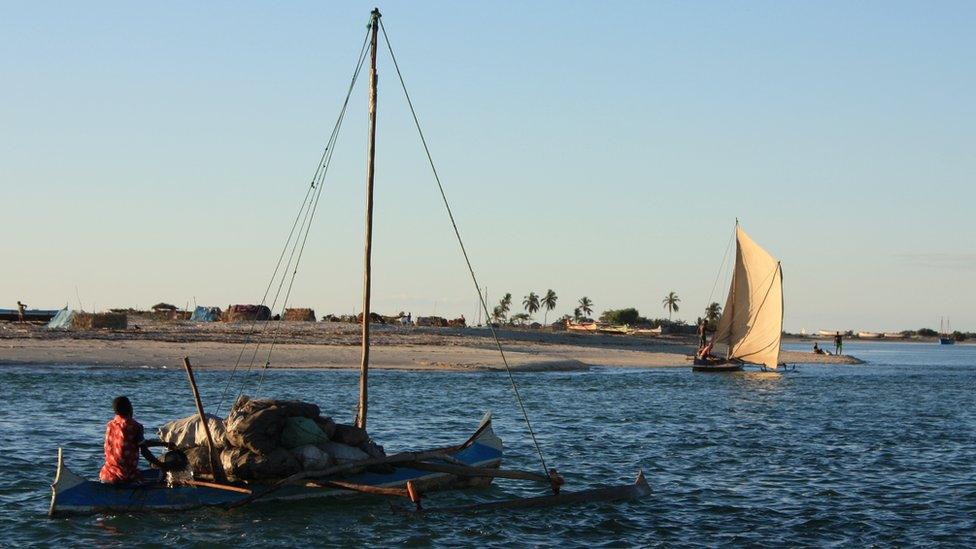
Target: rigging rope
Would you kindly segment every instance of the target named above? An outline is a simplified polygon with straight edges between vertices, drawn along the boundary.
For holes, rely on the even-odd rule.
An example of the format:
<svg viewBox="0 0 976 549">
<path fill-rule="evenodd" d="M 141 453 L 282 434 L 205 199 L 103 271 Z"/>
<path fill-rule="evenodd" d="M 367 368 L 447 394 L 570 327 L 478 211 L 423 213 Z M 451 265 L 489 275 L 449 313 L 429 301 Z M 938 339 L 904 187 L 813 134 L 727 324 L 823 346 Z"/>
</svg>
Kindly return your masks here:
<svg viewBox="0 0 976 549">
<path fill-rule="evenodd" d="M 721 264 L 717 273 L 707 300 L 706 307 L 710 305 L 718 282 L 725 269 L 726 260 L 727 260 L 731 246 L 735 236 L 735 230 L 733 230 L 724 252 Z"/>
<path fill-rule="evenodd" d="M 275 269 L 260 303 L 264 305 L 281 268 L 282 261 L 290 245 L 292 250 L 282 275 L 274 300 L 270 309 L 274 310 L 299 240 L 304 231 L 303 243 L 298 258 L 299 262 L 311 223 L 311 218 L 318 203 L 334 150 L 334 146 L 353 90 L 365 58 L 366 47 L 369 39 L 369 32 L 367 31 L 361 46 L 355 71 L 352 77 L 343 106 L 314 172 L 309 186 L 278 259 Z M 218 414 L 226 396 L 227 390 L 231 385 L 251 339 L 257 320 L 253 319 L 243 345 L 230 377 L 225 384 L 217 409 Z M 238 396 L 242 394 L 261 342 L 257 342 L 246 371 L 241 376 L 245 379 Z M 292 277 L 292 285 L 297 268 L 297 262 Z M 272 343 L 272 351 L 277 337 L 277 325 L 275 339 Z M 290 294 L 291 283 L 285 298 Z M 297 235 L 295 235 L 296 227 L 300 227 Z M 306 216 L 302 220 L 303 212 Z M 295 236 L 294 244 L 291 240 Z M 270 362 L 270 353 L 267 361 Z"/>
<path fill-rule="evenodd" d="M 292 251 L 293 255 L 297 247 L 298 253 L 285 295 L 281 305 L 281 315 L 284 315 L 293 287 L 304 251 L 320 198 L 325 186 L 325 178 L 333 157 L 336 143 L 348 106 L 350 98 L 367 55 L 364 41 L 357 66 L 352 78 L 336 125 L 327 148 L 328 152 L 321 175 L 320 182 L 312 206 L 309 210 L 307 217 L 307 222 L 303 224 L 304 234 L 302 234 L 300 247 L 297 238 Z M 260 392 L 267 370 L 270 366 L 271 358 L 279 336 L 280 323 L 275 328 L 266 359 L 255 392 Z M 242 385 L 239 395 L 243 393 L 244 385 Z M 282 285 L 287 275 L 287 266 L 286 273 L 282 280 Z"/>
<path fill-rule="evenodd" d="M 411 100 L 382 20 L 378 20 L 387 46 L 408 105 L 439 191 L 476 290 L 482 307 L 488 318 L 488 307 L 462 239 L 445 191 L 436 168 L 417 115 Z M 509 365 L 499 338 L 492 323 L 487 323 L 506 370 L 509 380 L 529 433 L 538 454 L 544 473 L 551 479 L 551 475 L 547 466 L 542 450 L 532 426 L 511 369 Z"/>
</svg>

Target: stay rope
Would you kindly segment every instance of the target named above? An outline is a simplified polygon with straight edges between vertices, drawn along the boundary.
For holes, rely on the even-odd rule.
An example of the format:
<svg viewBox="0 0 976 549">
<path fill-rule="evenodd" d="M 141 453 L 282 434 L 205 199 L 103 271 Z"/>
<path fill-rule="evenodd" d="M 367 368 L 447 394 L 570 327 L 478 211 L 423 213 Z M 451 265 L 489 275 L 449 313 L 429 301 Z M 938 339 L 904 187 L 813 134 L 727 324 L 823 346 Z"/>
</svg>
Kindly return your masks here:
<svg viewBox="0 0 976 549">
<path fill-rule="evenodd" d="M 287 307 L 301 260 L 304 252 L 311 227 L 321 194 L 324 188 L 324 179 L 332 160 L 337 139 L 346 113 L 351 95 L 359 76 L 367 54 L 364 41 L 356 68 L 353 75 L 334 130 L 327 148 L 328 152 L 324 165 L 319 186 L 312 205 L 308 212 L 300 246 L 297 238 L 293 248 L 293 254 L 297 248 L 298 253 L 295 263 L 281 307 L 282 317 Z M 270 366 L 272 354 L 277 343 L 280 331 L 280 324 L 276 324 L 272 339 L 255 392 L 260 392 L 267 371 Z M 238 397 L 242 394 L 246 384 L 242 384 Z M 281 282 L 283 286 L 285 276 Z"/>
<path fill-rule="evenodd" d="M 718 270 L 706 303 L 706 307 L 711 304 L 718 283 L 721 276 L 725 271 L 726 262 L 729 256 L 729 251 L 731 248 L 735 235 L 734 229 L 726 246 L 720 266 Z"/>
<path fill-rule="evenodd" d="M 488 318 L 488 306 L 481 289 L 448 200 L 441 180 L 417 115 L 413 105 L 382 20 L 378 20 L 380 27 L 408 105 L 440 194 L 477 293 L 482 308 Z M 547 477 L 552 478 L 540 445 L 533 428 L 513 374 L 498 336 L 491 322 L 488 322 L 488 326 L 505 367 L 512 388 L 530 436 L 538 454 L 542 468 Z"/>
</svg>

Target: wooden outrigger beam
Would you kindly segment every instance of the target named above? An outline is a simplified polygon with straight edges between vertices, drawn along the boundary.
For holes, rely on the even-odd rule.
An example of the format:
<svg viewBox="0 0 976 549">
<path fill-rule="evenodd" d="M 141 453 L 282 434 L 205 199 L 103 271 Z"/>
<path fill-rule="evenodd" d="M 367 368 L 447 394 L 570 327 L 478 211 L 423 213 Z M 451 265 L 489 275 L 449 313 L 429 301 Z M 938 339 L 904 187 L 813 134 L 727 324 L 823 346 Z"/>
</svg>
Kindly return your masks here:
<svg viewBox="0 0 976 549">
<path fill-rule="evenodd" d="M 506 470 L 495 468 L 480 467 L 424 462 L 408 462 L 403 465 L 417 470 L 452 474 L 457 476 L 503 478 L 518 480 L 525 480 L 543 483 L 549 485 L 552 481 L 549 476 L 530 472 L 515 470 Z M 555 476 L 557 484 L 561 485 L 565 482 L 561 477 Z"/>
<path fill-rule="evenodd" d="M 651 489 L 646 480 L 642 471 L 640 471 L 634 484 L 598 488 L 576 492 L 565 492 L 554 495 L 515 499 L 495 502 L 436 509 L 421 509 L 418 503 L 417 512 L 423 514 L 440 513 L 444 514 L 511 509 L 522 509 L 548 507 L 585 503 L 619 501 L 638 499 L 650 495 Z"/>
<path fill-rule="evenodd" d="M 406 488 L 381 487 L 352 483 L 338 480 L 336 481 L 311 481 L 307 484 L 315 487 L 340 489 L 358 492 L 373 495 L 389 496 L 409 498 L 408 492 Z"/>
<path fill-rule="evenodd" d="M 321 478 L 346 473 L 360 468 L 378 465 L 391 464 L 400 464 L 408 462 L 419 461 L 445 457 L 459 449 L 456 447 L 449 447 L 421 452 L 404 452 L 381 458 L 374 458 L 337 465 L 326 469 L 303 471 L 292 475 L 276 482 L 264 490 L 254 493 L 247 497 L 227 505 L 228 510 L 243 506 L 274 492 L 286 485 L 307 479 Z"/>
<path fill-rule="evenodd" d="M 198 487 L 203 487 L 246 494 L 251 494 L 252 490 L 248 488 L 228 484 L 224 484 L 192 479 L 179 482 L 180 485 L 184 485 Z"/>
</svg>

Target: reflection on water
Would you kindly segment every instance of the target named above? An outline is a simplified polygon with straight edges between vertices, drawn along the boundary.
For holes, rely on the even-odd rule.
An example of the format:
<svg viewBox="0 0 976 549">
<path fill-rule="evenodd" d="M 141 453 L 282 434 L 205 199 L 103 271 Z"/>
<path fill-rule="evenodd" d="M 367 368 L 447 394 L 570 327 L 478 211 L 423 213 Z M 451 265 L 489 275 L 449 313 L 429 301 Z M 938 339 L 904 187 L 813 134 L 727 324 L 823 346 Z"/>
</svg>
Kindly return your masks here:
<svg viewBox="0 0 976 549">
<path fill-rule="evenodd" d="M 688 369 L 627 370 L 601 369 L 583 373 L 519 374 L 522 391 L 547 458 L 568 479 L 569 487 L 632 481 L 639 467 L 645 470 L 655 493 L 644 501 L 517 514 L 500 513 L 419 520 L 392 514 L 385 501 L 363 498 L 350 502 L 259 505 L 230 512 L 207 510 L 155 516 L 122 515 L 44 520 L 58 445 L 64 446 L 68 466 L 92 477 L 100 466 L 101 438 L 113 395 L 132 396 L 138 418 L 148 427 L 194 412 L 183 372 L 176 370 L 123 370 L 67 368 L 4 368 L 4 401 L 0 408 L 0 538 L 7 544 L 207 543 L 291 546 L 304 543 L 446 545 L 470 544 L 503 546 L 556 543 L 638 545 L 840 544 L 845 545 L 976 544 L 976 348 L 960 344 L 948 350 L 937 346 L 845 343 L 845 350 L 871 362 L 860 366 L 806 366 L 784 373 L 750 371 L 731 375 L 694 374 Z M 493 374 L 377 372 L 371 375 L 371 431 L 391 451 L 459 442 L 468 436 L 484 410 L 492 408 L 510 467 L 538 467 L 503 375 Z M 341 420 L 350 421 L 355 407 L 356 372 L 272 371 L 265 382 L 266 393 L 314 401 Z M 430 506 L 542 493 L 538 487 L 501 480 L 489 489 L 430 497 Z M 227 373 L 201 372 L 198 376 L 205 403 L 215 403 Z"/>
</svg>

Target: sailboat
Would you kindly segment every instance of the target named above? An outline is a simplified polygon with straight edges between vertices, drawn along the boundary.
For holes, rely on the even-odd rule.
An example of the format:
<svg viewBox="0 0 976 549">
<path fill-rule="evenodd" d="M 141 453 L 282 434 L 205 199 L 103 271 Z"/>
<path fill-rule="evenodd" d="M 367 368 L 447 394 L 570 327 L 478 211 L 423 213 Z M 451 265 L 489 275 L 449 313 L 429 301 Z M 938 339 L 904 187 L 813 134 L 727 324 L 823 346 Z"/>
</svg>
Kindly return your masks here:
<svg viewBox="0 0 976 549">
<path fill-rule="evenodd" d="M 258 501 L 334 498 L 360 494 L 408 499 L 420 512 L 422 494 L 436 490 L 488 485 L 495 477 L 543 483 L 552 494 L 433 511 L 461 512 L 484 509 L 539 507 L 597 501 L 612 501 L 638 498 L 650 494 L 650 487 L 641 471 L 633 483 L 571 492 L 560 492 L 564 481 L 555 468 L 548 468 L 494 328 L 489 324 L 532 441 L 540 459 L 541 472 L 505 470 L 500 468 L 503 456 L 503 442 L 493 433 L 491 412 L 485 414 L 476 431 L 459 445 L 406 452 L 336 465 L 319 470 L 305 470 L 285 478 L 262 482 L 229 481 L 214 458 L 215 448 L 189 360 L 184 357 L 184 364 L 200 421 L 206 431 L 214 473 L 211 479 L 173 479 L 154 471 L 146 471 L 140 483 L 115 485 L 84 479 L 65 466 L 62 448 L 58 450 L 57 473 L 53 484 L 49 515 L 187 510 L 202 507 L 235 508 Z M 370 312 L 374 169 L 376 137 L 378 35 L 381 29 L 405 94 L 406 90 L 378 9 L 373 9 L 367 33 L 349 91 L 350 95 L 366 56 L 370 59 L 367 148 L 363 312 Z M 362 349 L 355 426 L 365 430 L 367 422 L 370 337 L 370 314 L 362 314 Z M 487 302 L 476 279 L 408 94 L 407 100 L 440 191 L 479 296 L 481 307 L 488 317 Z M 302 228 L 307 236 L 315 206 L 322 189 L 325 172 L 318 169 L 299 215 L 306 213 Z M 349 101 L 349 94 L 320 165 L 327 169 L 336 136 Z M 304 239 L 295 237 L 293 253 L 301 239 L 304 251 Z M 291 258 L 283 272 L 290 272 Z M 270 365 L 270 350 L 265 369 Z M 376 465 L 385 468 L 377 473 Z"/>
<path fill-rule="evenodd" d="M 956 342 L 952 336 L 952 330 L 948 318 L 940 318 L 940 329 L 939 340 L 941 345 L 952 345 Z"/>
<path fill-rule="evenodd" d="M 776 369 L 778 365 L 783 322 L 782 268 L 779 262 L 751 239 L 736 220 L 735 229 L 736 254 L 732 274 L 732 278 L 726 303 L 711 342 L 695 356 L 693 370 L 703 372 L 728 372 L 741 370 L 744 364 L 757 364 L 770 369 Z M 709 352 L 717 344 L 727 345 L 726 357 L 712 356 Z"/>
</svg>

